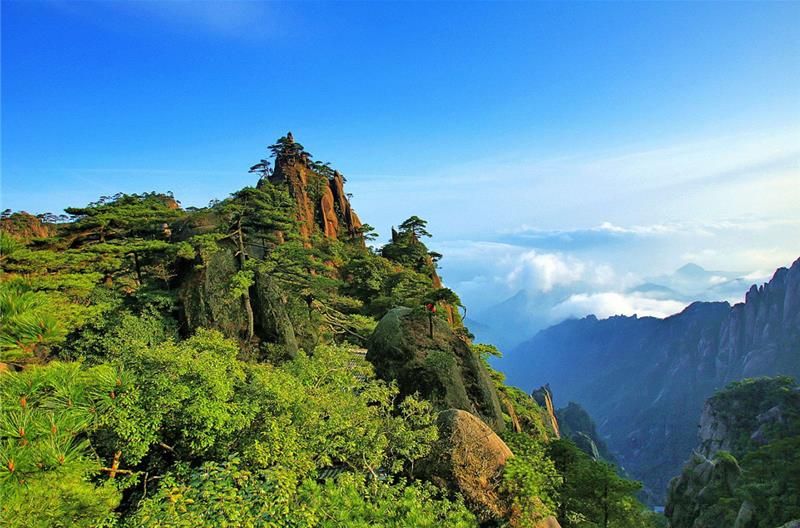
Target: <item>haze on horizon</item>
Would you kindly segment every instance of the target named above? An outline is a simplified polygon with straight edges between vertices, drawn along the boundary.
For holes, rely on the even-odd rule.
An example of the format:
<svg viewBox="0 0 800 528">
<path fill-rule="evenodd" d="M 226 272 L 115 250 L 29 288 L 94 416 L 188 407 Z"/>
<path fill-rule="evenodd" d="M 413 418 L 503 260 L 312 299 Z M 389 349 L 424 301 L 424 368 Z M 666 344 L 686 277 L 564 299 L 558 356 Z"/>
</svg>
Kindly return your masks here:
<svg viewBox="0 0 800 528">
<path fill-rule="evenodd" d="M 574 315 L 626 313 L 665 315 L 680 309 L 687 300 L 637 291 L 636 287 L 657 277 L 669 282 L 675 269 L 691 262 L 721 273 L 708 275 L 709 289 L 738 276 L 757 283 L 800 256 L 800 177 L 800 3 L 506 3 L 448 3 L 72 2 L 56 1 L 2 2 L 2 209 L 55 212 L 118 192 L 173 191 L 184 205 L 202 206 L 254 181 L 246 168 L 265 154 L 265 146 L 290 129 L 317 159 L 329 161 L 346 175 L 356 211 L 386 238 L 391 227 L 414 213 L 428 220 L 432 247 L 443 254 L 443 279 L 477 312 L 523 289 L 535 295 L 558 294 L 551 320 Z M 745 293 L 737 283 L 719 295 L 734 300 Z"/>
</svg>

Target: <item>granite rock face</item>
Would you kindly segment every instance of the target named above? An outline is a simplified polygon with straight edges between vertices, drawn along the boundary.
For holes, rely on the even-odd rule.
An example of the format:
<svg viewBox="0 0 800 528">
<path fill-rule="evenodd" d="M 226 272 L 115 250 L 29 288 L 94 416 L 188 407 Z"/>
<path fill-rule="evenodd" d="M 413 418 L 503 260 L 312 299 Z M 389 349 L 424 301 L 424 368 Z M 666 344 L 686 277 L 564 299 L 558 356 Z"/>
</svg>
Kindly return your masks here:
<svg viewBox="0 0 800 528">
<path fill-rule="evenodd" d="M 579 402 L 597 422 L 598 433 L 603 437 L 619 462 L 632 477 L 643 481 L 651 503 L 662 504 L 669 480 L 676 474 L 695 446 L 698 420 L 707 398 L 730 382 L 747 377 L 785 375 L 800 378 L 800 262 L 799 258 L 791 267 L 778 269 L 767 284 L 751 287 L 744 302 L 731 307 L 728 303 L 695 302 L 680 313 L 664 319 L 617 316 L 602 321 L 593 316 L 564 322 L 544 330 L 506 356 L 500 365 L 510 383 L 528 390 L 548 382 L 554 389 L 557 405 L 572 401 Z"/>
<path fill-rule="evenodd" d="M 549 384 L 545 384 L 545 385 L 533 391 L 531 395 L 534 400 L 547 412 L 551 426 L 556 438 L 560 438 L 560 433 L 559 422 L 556 416 L 552 395 Z"/>
<path fill-rule="evenodd" d="M 381 319 L 369 341 L 366 359 L 374 365 L 377 376 L 388 381 L 396 381 L 402 394 L 409 395 L 417 392 L 440 409 L 454 408 L 470 412 L 478 416 L 498 433 L 504 429 L 503 415 L 496 390 L 483 364 L 464 339 L 456 334 L 447 322 L 437 317 L 432 318 L 433 331 L 431 336 L 428 315 L 408 308 L 400 307 L 391 310 Z"/>
<path fill-rule="evenodd" d="M 755 462 L 746 456 L 751 453 L 765 454 L 760 448 L 774 442 L 771 447 L 800 436 L 800 388 L 789 377 L 763 377 L 734 383 L 707 400 L 700 420 L 698 445 L 680 475 L 670 482 L 665 512 L 672 528 L 698 528 L 722 526 L 732 526 L 736 528 L 754 528 L 762 525 L 758 517 L 768 514 L 783 522 L 794 517 L 791 511 L 776 512 L 764 507 L 764 499 L 780 493 L 786 493 L 783 482 L 777 477 L 774 466 L 762 467 L 767 458 L 756 458 Z M 753 470 L 754 463 L 770 475 L 776 482 L 759 482 L 760 490 L 757 495 L 747 495 L 748 483 L 738 490 L 737 483 Z M 779 465 L 793 463 L 781 457 Z M 762 500 L 749 502 L 754 496 Z"/>
<path fill-rule="evenodd" d="M 307 240 L 316 231 L 321 231 L 326 237 L 336 239 L 345 234 L 351 237 L 359 237 L 359 229 L 362 225 L 360 220 L 352 208 L 344 188 L 344 177 L 336 170 L 329 176 L 319 173 L 310 162 L 307 156 L 279 155 L 275 161 L 275 167 L 267 182 L 273 184 L 286 184 L 296 203 L 297 216 L 300 223 L 300 233 Z M 290 132 L 287 136 L 293 143 L 293 138 Z"/>
<path fill-rule="evenodd" d="M 319 165 L 312 164 L 305 151 L 286 148 L 285 153 L 276 155 L 274 170 L 259 181 L 258 185 L 286 185 L 294 203 L 300 234 L 305 244 L 310 247 L 315 236 L 331 239 L 347 239 L 350 243 L 363 244 L 360 231 L 361 223 L 351 206 L 344 189 L 344 178 L 338 171 L 322 171 Z M 179 272 L 178 298 L 184 324 L 188 333 L 201 326 L 216 328 L 229 337 L 244 339 L 248 332 L 248 323 L 242 309 L 242 300 L 231 293 L 232 284 L 229 279 L 241 268 L 238 249 L 231 241 L 220 240 L 218 251 L 209 255 L 196 257 L 194 262 L 187 262 Z M 266 273 L 258 272 L 254 274 L 254 285 L 250 288 L 255 338 L 281 344 L 289 356 L 295 355 L 300 348 L 312 346 L 315 340 L 311 330 L 305 331 L 300 324 L 289 317 L 292 302 L 297 303 L 297 299 L 289 299 Z M 177 226 L 173 235 L 176 240 L 188 240 L 191 236 L 211 232 L 220 219 L 211 213 L 195 220 L 193 224 Z M 264 249 L 261 245 L 246 244 L 248 255 L 263 255 Z M 293 136 L 288 132 L 285 146 L 295 145 Z M 278 233 L 279 244 L 284 242 L 283 233 Z M 169 208 L 178 204 L 173 201 L 166 204 Z"/>
<path fill-rule="evenodd" d="M 28 241 L 34 238 L 42 238 L 50 236 L 56 233 L 55 225 L 42 222 L 40 218 L 24 211 L 20 211 L 0 218 L 0 231 L 9 236 L 22 241 Z"/>
<path fill-rule="evenodd" d="M 504 441 L 481 420 L 469 412 L 456 409 L 450 409 L 440 413 L 437 423 L 441 434 L 430 456 L 419 465 L 418 475 L 433 481 L 445 488 L 462 495 L 483 522 L 502 519 L 509 514 L 509 506 L 500 488 L 505 462 L 514 455 Z"/>
</svg>

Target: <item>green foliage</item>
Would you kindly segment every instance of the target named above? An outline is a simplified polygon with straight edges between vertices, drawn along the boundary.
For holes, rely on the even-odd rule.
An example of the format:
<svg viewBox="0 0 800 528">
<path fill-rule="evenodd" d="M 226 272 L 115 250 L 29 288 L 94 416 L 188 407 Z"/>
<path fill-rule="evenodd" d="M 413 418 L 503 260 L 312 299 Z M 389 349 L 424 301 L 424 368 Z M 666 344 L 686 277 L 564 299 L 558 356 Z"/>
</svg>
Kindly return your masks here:
<svg viewBox="0 0 800 528">
<path fill-rule="evenodd" d="M 515 520 L 517 526 L 532 526 L 544 518 L 555 513 L 556 501 L 556 492 L 562 481 L 553 462 L 548 456 L 544 443 L 524 433 L 505 433 L 504 439 L 515 455 L 507 461 L 503 476 L 502 488 L 511 498 L 512 516 Z"/>
<path fill-rule="evenodd" d="M 0 264 L 10 256 L 24 247 L 21 243 L 4 231 L 0 231 Z"/>
<path fill-rule="evenodd" d="M 215 331 L 201 330 L 194 336 L 179 343 L 167 342 L 149 348 L 136 343 L 114 359 L 114 363 L 131 377 L 133 387 L 119 400 L 115 411 L 102 419 L 110 437 L 104 439 L 105 445 L 114 445 L 113 450 L 121 450 L 124 462 L 138 464 L 151 448 L 164 443 L 182 457 L 191 458 L 214 455 L 230 443 L 237 433 L 249 424 L 255 413 L 254 402 L 235 398 L 237 389 L 243 388 L 245 381 L 245 366 L 237 361 L 238 347 Z"/>
<path fill-rule="evenodd" d="M 460 502 L 447 500 L 433 485 L 408 484 L 401 480 L 392 484 L 371 479 L 361 475 L 347 473 L 321 483 L 309 478 L 301 479 L 288 471 L 262 471 L 242 468 L 239 460 L 234 458 L 222 464 L 207 463 L 197 470 L 184 468 L 166 477 L 155 495 L 144 502 L 139 510 L 125 525 L 130 528 L 159 527 L 184 527 L 189 528 L 231 526 L 247 528 L 304 526 L 309 527 L 379 526 L 408 528 L 446 526 L 455 528 L 476 526 L 475 519 Z"/>
<path fill-rule="evenodd" d="M 399 232 L 393 234 L 392 240 L 381 248 L 381 255 L 390 260 L 416 271 L 430 275 L 435 269 L 433 261 L 425 244 L 421 242 L 421 237 L 431 236 L 424 228 L 424 222 L 416 217 L 411 217 L 402 224 Z M 422 226 L 418 222 L 423 222 Z"/>
<path fill-rule="evenodd" d="M 119 238 L 151 238 L 164 235 L 163 224 L 176 220 L 184 214 L 177 206 L 177 202 L 170 196 L 152 192 L 139 195 L 120 194 L 110 197 L 103 197 L 98 201 L 81 208 L 71 207 L 64 210 L 72 216 L 74 220 L 65 226 L 67 233 L 71 236 L 94 242 L 105 242 L 110 239 Z"/>
<path fill-rule="evenodd" d="M 231 284 L 230 291 L 232 296 L 236 298 L 245 296 L 254 283 L 254 270 L 243 270 L 236 273 L 231 279 Z"/>
<path fill-rule="evenodd" d="M 548 452 L 562 480 L 556 489 L 556 500 L 559 523 L 565 528 L 578 527 L 583 528 L 606 527 L 623 528 L 652 527 L 658 526 L 659 518 L 647 510 L 635 497 L 641 486 L 638 482 L 630 481 L 619 476 L 614 466 L 605 462 L 594 460 L 569 440 L 555 440 L 548 447 Z"/>
<path fill-rule="evenodd" d="M 85 436 L 99 428 L 103 418 L 111 413 L 116 404 L 115 400 L 127 387 L 127 381 L 108 365 L 85 369 L 78 364 L 53 362 L 45 367 L 31 367 L 21 372 L 0 374 L 0 523 L 4 526 L 93 526 L 109 516 L 120 500 L 117 489 L 109 484 L 96 483 L 89 479 L 98 475 L 101 465 Z"/>
<path fill-rule="evenodd" d="M 781 525 L 800 516 L 800 481 L 796 478 L 800 471 L 800 462 L 797 456 L 800 445 L 800 393 L 794 380 L 787 377 L 744 379 L 731 384 L 708 400 L 716 419 L 724 422 L 732 452 L 718 451 L 710 461 L 699 455 L 694 456 L 671 486 L 667 507 L 671 524 L 677 528 L 704 525 L 732 525 L 741 510 L 752 512 L 751 519 L 744 523 L 744 528 L 760 528 Z"/>
<path fill-rule="evenodd" d="M 800 435 L 800 397 L 796 389 L 797 384 L 793 378 L 786 376 L 777 376 L 769 378 L 750 378 L 732 383 L 709 399 L 709 405 L 713 406 L 716 413 L 724 418 L 735 438 L 731 450 L 734 455 L 739 456 L 758 447 L 751 437 L 753 432 L 759 428 L 758 415 L 776 406 L 780 406 L 786 416 L 778 422 L 770 425 L 764 433 L 768 439 L 782 437 Z"/>
<path fill-rule="evenodd" d="M 357 230 L 358 234 L 366 241 L 371 242 L 379 238 L 379 234 L 375 231 L 374 227 L 368 224 L 362 224 Z"/>
<path fill-rule="evenodd" d="M 66 334 L 65 327 L 56 315 L 56 306 L 46 293 L 32 291 L 22 283 L 2 282 L 0 286 L 0 353 L 0 361 L 7 362 L 11 361 L 24 362 L 45 357 L 49 348 L 61 342 Z"/>
<path fill-rule="evenodd" d="M 393 401 L 398 389 L 373 379 L 371 367 L 343 349 L 322 346 L 316 349 L 312 358 L 301 354 L 293 361 L 276 368 L 265 365 L 252 368 L 248 398 L 256 398 L 260 405 L 260 411 L 243 449 L 244 459 L 259 467 L 288 466 L 303 474 L 326 467 L 342 465 L 371 473 L 380 469 L 395 472 L 425 455 L 435 437 L 434 419 L 430 404 L 412 398 L 400 405 L 400 415 L 394 415 Z"/>
<path fill-rule="evenodd" d="M 3 213 L 0 256 L 0 526 L 82 526 L 323 526 L 472 527 L 478 523 L 459 498 L 415 477 L 420 461 L 429 456 L 439 434 L 432 400 L 421 399 L 422 380 L 401 395 L 396 385 L 376 379 L 362 352 L 333 344 L 347 342 L 364 347 L 379 318 L 396 306 L 409 306 L 416 321 L 405 340 L 428 340 L 426 302 L 454 308 L 462 305 L 455 291 L 440 287 L 435 267 L 441 255 L 426 248 L 427 222 L 415 216 L 403 222 L 381 251 L 314 233 L 301 238 L 295 203 L 286 185 L 269 184 L 270 163 L 264 159 L 251 168 L 261 181 L 205 208 L 183 210 L 170 194 L 119 194 L 67 211 L 72 218 Z M 541 410 L 524 392 L 503 385 L 500 373 L 494 373 L 494 384 L 523 431 L 506 438 L 515 453 L 501 479 L 513 526 L 527 526 L 595 486 L 588 476 L 569 489 L 549 448 Z M 437 311 L 432 352 L 419 361 L 449 390 L 466 363 L 472 372 L 458 390 L 484 396 L 499 426 L 503 425 L 490 380 L 479 366 L 498 351 L 486 344 L 468 348 L 468 335 L 450 328 L 459 315 L 450 309 Z M 312 171 L 307 192 L 316 200 L 336 173 L 328 164 L 316 162 L 289 134 L 269 148 L 280 162 L 301 163 Z M 630 495 L 619 492 L 611 502 L 616 516 L 624 501 L 637 508 Z M 769 505 L 769 492 L 751 485 L 753 498 Z M 357 231 L 363 241 L 375 239 L 374 230 L 366 223 Z M 583 471 L 593 478 L 604 475 L 591 465 Z"/>
<path fill-rule="evenodd" d="M 275 158 L 294 159 L 310 158 L 312 156 L 306 152 L 300 143 L 295 142 L 290 131 L 287 135 L 278 139 L 275 144 L 270 145 L 268 148 Z"/>
<path fill-rule="evenodd" d="M 787 521 L 800 518 L 800 456 L 800 435 L 775 441 L 747 454 L 741 461 L 742 475 L 735 492 L 738 498 L 750 502 L 753 506 L 756 522 L 753 527 L 762 528 L 778 526 Z"/>
<path fill-rule="evenodd" d="M 428 222 L 416 216 L 412 216 L 400 224 L 400 232 L 401 236 L 406 235 L 412 235 L 416 238 L 419 239 L 423 237 L 430 237 L 432 236 L 426 229 Z"/>
</svg>

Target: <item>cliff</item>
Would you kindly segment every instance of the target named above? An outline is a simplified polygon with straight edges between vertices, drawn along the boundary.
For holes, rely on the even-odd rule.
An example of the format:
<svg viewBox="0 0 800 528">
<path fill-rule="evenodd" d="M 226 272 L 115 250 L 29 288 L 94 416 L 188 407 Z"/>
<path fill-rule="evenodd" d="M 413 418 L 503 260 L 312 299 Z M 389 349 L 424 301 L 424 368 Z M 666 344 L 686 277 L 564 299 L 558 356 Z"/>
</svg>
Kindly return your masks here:
<svg viewBox="0 0 800 528">
<path fill-rule="evenodd" d="M 598 423 L 598 430 L 623 467 L 634 477 L 643 481 L 653 503 L 662 503 L 669 480 L 692 451 L 695 442 L 696 420 L 702 411 L 705 399 L 728 383 L 745 377 L 786 374 L 797 378 L 800 374 L 800 263 L 799 259 L 791 267 L 778 269 L 769 283 L 749 289 L 745 302 L 732 307 L 725 303 L 694 303 L 680 313 L 665 319 L 629 317 L 614 317 L 600 321 L 593 316 L 565 322 L 542 331 L 506 356 L 499 366 L 507 373 L 509 382 L 529 389 L 547 382 L 555 388 L 557 399 L 581 402 Z"/>
<path fill-rule="evenodd" d="M 552 393 L 548 384 L 546 384 L 538 389 L 534 390 L 531 395 L 534 400 L 544 409 L 555 437 L 556 439 L 561 437 L 560 433 L 559 422 L 556 416 L 555 409 L 553 402 Z"/>
<path fill-rule="evenodd" d="M 597 431 L 596 425 L 585 409 L 578 404 L 570 401 L 567 406 L 556 411 L 556 417 L 560 426 L 561 434 L 572 441 L 582 450 L 597 460 L 603 460 L 613 463 L 617 462 L 608 449 L 606 444 Z"/>
<path fill-rule="evenodd" d="M 296 212 L 301 234 L 307 240 L 314 233 L 318 231 L 328 238 L 336 239 L 344 235 L 351 238 L 360 236 L 361 221 L 353 209 L 344 190 L 344 178 L 339 172 L 329 169 L 325 164 L 311 164 L 310 157 L 294 140 L 291 131 L 285 137 L 280 139 L 278 144 L 282 147 L 276 154 L 274 171 L 265 180 L 273 185 L 286 184 L 296 203 Z"/>
<path fill-rule="evenodd" d="M 697 447 L 680 475 L 671 481 L 666 509 L 672 528 L 697 528 L 705 526 L 731 526 L 738 528 L 777 527 L 800 517 L 800 503 L 797 499 L 800 485 L 797 479 L 800 463 L 797 450 L 800 445 L 800 388 L 789 377 L 749 379 L 734 383 L 707 400 L 700 421 Z"/>
</svg>

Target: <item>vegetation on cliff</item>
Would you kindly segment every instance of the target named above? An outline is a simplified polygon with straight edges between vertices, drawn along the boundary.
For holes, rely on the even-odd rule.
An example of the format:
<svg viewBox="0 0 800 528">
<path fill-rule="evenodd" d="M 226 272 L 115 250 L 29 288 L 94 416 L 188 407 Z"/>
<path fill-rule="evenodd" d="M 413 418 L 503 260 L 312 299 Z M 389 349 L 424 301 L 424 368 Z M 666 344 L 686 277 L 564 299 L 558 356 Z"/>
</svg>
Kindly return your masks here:
<svg viewBox="0 0 800 528">
<path fill-rule="evenodd" d="M 68 217 L 3 213 L 0 293 L 0 525 L 13 527 L 94 526 L 409 526 L 534 526 L 542 522 L 579 527 L 653 526 L 651 517 L 634 498 L 636 485 L 614 476 L 566 441 L 556 441 L 548 415 L 523 391 L 509 387 L 484 361 L 492 347 L 472 344 L 460 318 L 458 296 L 441 285 L 435 266 L 441 255 L 429 251 L 421 239 L 430 235 L 422 218 L 408 218 L 380 250 L 364 244 L 373 231 L 353 213 L 339 173 L 317 162 L 289 134 L 270 148 L 274 156 L 252 166 L 260 181 L 204 208 L 182 208 L 173 196 L 154 193 L 105 197 L 84 207 L 66 209 Z M 452 472 L 421 471 L 443 452 L 453 461 L 482 452 L 501 453 L 493 469 L 470 477 L 474 486 Z"/>
<path fill-rule="evenodd" d="M 800 388 L 791 377 L 750 379 L 734 382 L 708 400 L 700 424 L 700 445 L 686 465 L 681 475 L 671 481 L 666 512 L 673 528 L 697 528 L 723 526 L 738 528 L 775 528 L 800 517 Z"/>
</svg>

